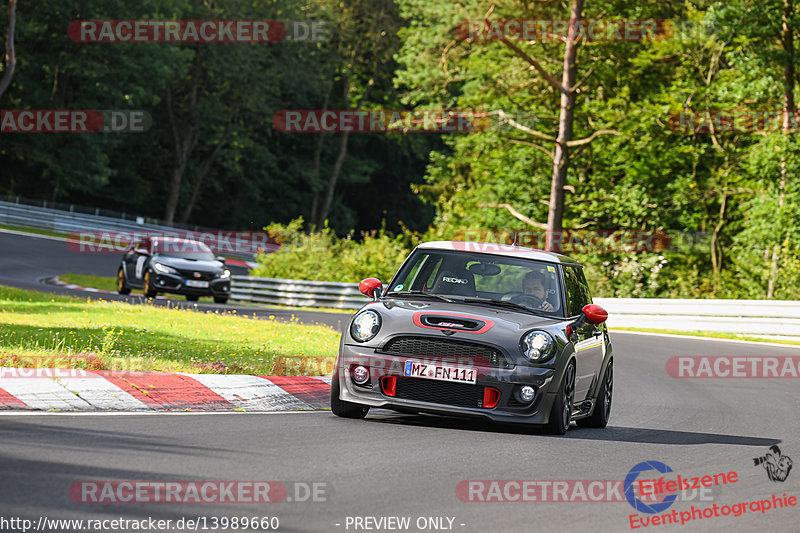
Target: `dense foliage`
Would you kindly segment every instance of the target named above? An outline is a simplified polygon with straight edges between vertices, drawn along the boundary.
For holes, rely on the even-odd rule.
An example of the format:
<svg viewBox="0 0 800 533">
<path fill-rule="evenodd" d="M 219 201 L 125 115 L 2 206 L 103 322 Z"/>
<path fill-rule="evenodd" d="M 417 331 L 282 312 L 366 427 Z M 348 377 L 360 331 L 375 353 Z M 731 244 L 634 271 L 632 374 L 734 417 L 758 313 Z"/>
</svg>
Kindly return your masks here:
<svg viewBox="0 0 800 533">
<path fill-rule="evenodd" d="M 114 0 L 87 0 L 78 7 L 65 0 L 45 0 L 17 8 L 17 71 L 9 91 L 0 98 L 1 108 L 148 109 L 156 120 L 148 133 L 104 136 L 0 135 L 0 193 L 43 196 L 165 216 L 180 140 L 193 133 L 199 141 L 187 156 L 174 219 L 220 227 L 268 227 L 286 243 L 282 251 L 260 259 L 260 275 L 356 281 L 366 275 L 389 277 L 406 251 L 421 238 L 459 238 L 471 231 L 539 230 L 547 220 L 562 98 L 559 90 L 541 72 L 561 80 L 566 45 L 558 37 L 506 42 L 465 38 L 458 25 L 462 20 L 568 19 L 578 0 L 539 2 L 516 0 L 437 2 L 425 0 L 265 0 L 199 4 L 183 0 L 130 4 Z M 795 95 L 800 74 L 794 42 L 800 26 L 800 6 L 793 0 L 584 0 L 581 13 L 585 19 L 668 19 L 658 38 L 647 40 L 600 40 L 580 42 L 576 52 L 572 136 L 566 174 L 563 228 L 571 230 L 666 233 L 672 246 L 635 251 L 575 249 L 573 254 L 587 263 L 596 293 L 603 296 L 772 298 L 800 299 L 799 150 Z M 78 18 L 240 18 L 325 19 L 337 29 L 327 42 L 259 45 L 92 45 L 69 42 L 63 28 Z M 455 109 L 486 113 L 491 125 L 469 134 L 284 134 L 271 127 L 277 109 L 329 109 Z M 724 124 L 696 121 L 681 130 L 678 114 L 724 111 L 776 113 L 771 126 L 725 131 Z M 346 157 L 338 175 L 335 164 L 344 147 Z M 175 133 L 169 119 L 168 96 L 172 99 Z"/>
</svg>

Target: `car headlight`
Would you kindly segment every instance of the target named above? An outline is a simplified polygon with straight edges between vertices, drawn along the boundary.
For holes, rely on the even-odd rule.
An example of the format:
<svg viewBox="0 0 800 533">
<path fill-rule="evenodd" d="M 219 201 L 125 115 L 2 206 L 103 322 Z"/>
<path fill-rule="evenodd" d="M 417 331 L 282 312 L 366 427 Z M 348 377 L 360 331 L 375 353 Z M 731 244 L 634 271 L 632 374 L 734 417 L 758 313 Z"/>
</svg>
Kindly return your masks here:
<svg viewBox="0 0 800 533">
<path fill-rule="evenodd" d="M 555 343 L 552 337 L 547 333 L 543 331 L 531 331 L 522 337 L 520 345 L 522 353 L 530 360 L 539 362 L 547 359 L 552 356 L 555 350 Z"/>
<path fill-rule="evenodd" d="M 179 272 L 173 268 L 162 264 L 157 262 L 154 262 L 152 266 L 157 272 L 167 274 L 176 274 Z"/>
<path fill-rule="evenodd" d="M 225 279 L 230 278 L 231 274 L 231 271 L 226 269 L 222 271 L 222 272 L 219 276 L 220 279 Z"/>
<path fill-rule="evenodd" d="M 351 335 L 356 341 L 365 342 L 375 337 L 379 330 L 381 325 L 381 320 L 380 315 L 376 312 L 369 309 L 358 314 L 353 321 L 351 328 Z"/>
</svg>

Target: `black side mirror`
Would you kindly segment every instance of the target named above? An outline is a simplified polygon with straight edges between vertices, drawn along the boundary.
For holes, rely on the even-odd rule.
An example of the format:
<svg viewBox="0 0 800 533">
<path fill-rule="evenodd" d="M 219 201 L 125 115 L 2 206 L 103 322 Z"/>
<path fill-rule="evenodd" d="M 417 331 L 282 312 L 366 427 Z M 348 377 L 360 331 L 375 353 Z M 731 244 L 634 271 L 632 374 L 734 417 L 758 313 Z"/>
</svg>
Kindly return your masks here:
<svg viewBox="0 0 800 533">
<path fill-rule="evenodd" d="M 215 259 L 220 262 L 224 264 L 225 264 L 226 260 L 226 258 L 222 256 L 216 256 Z"/>
</svg>

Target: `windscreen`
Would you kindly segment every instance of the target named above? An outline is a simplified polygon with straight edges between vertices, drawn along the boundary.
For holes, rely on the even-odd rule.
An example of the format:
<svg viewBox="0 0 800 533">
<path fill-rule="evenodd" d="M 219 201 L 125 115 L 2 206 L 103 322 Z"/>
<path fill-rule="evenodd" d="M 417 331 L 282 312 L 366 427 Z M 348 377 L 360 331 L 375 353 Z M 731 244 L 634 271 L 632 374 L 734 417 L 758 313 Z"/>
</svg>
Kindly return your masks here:
<svg viewBox="0 0 800 533">
<path fill-rule="evenodd" d="M 472 254 L 433 250 L 417 250 L 396 275 L 389 289 L 389 293 L 410 293 L 419 292 L 443 296 L 453 299 L 469 300 L 478 298 L 507 301 L 560 316 L 562 312 L 559 277 L 557 265 L 539 261 L 477 253 Z"/>
<path fill-rule="evenodd" d="M 215 257 L 210 248 L 203 243 L 197 241 L 185 239 L 156 239 L 154 243 L 154 253 L 165 256 L 174 257 L 198 261 L 214 261 Z"/>
</svg>

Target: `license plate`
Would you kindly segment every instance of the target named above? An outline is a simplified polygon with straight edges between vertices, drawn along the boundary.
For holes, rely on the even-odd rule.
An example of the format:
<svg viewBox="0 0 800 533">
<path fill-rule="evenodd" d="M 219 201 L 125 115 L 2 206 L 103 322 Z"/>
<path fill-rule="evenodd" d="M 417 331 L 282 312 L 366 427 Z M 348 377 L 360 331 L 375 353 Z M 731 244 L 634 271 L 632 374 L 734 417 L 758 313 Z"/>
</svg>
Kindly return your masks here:
<svg viewBox="0 0 800 533">
<path fill-rule="evenodd" d="M 208 288 L 209 286 L 209 282 L 207 281 L 190 280 L 186 280 L 185 285 L 189 287 L 202 288 Z"/>
<path fill-rule="evenodd" d="M 411 360 L 407 360 L 405 364 L 404 375 L 410 377 L 414 377 L 444 381 L 457 382 L 475 384 L 477 378 L 475 369 L 441 364 L 434 364 Z"/>
</svg>

